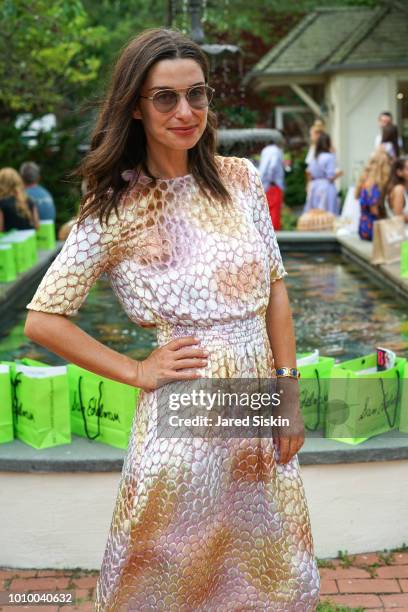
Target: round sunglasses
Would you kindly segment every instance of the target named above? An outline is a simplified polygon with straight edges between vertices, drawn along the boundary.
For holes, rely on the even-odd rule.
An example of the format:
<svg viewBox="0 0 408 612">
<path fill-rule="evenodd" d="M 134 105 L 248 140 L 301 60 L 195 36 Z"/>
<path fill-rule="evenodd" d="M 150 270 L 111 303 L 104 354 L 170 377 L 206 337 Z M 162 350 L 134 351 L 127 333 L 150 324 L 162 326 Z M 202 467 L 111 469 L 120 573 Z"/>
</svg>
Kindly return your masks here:
<svg viewBox="0 0 408 612">
<path fill-rule="evenodd" d="M 166 113 L 176 108 L 180 100 L 180 91 L 185 91 L 185 97 L 190 106 L 195 109 L 202 109 L 208 106 L 211 102 L 215 90 L 211 87 L 207 85 L 197 85 L 184 90 L 166 89 L 157 90 L 152 96 L 144 96 L 140 95 L 140 98 L 151 99 L 156 110 L 162 113 Z"/>
</svg>

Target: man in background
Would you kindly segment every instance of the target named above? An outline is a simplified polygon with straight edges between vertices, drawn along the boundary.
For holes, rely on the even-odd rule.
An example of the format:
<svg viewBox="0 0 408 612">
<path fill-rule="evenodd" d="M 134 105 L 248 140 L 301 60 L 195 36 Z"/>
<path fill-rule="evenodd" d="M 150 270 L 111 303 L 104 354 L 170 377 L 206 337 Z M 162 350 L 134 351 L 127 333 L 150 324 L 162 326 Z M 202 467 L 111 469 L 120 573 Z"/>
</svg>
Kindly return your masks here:
<svg viewBox="0 0 408 612">
<path fill-rule="evenodd" d="M 393 125 L 393 118 L 392 114 L 388 111 L 384 111 L 379 114 L 378 121 L 379 131 L 375 139 L 375 150 L 379 147 L 383 141 L 383 132 L 384 128 Z M 402 150 L 404 146 L 402 138 L 398 135 L 398 147 Z"/>
<path fill-rule="evenodd" d="M 55 222 L 56 212 L 53 198 L 49 191 L 39 184 L 40 180 L 40 167 L 34 162 L 24 162 L 20 168 L 20 173 L 25 185 L 27 194 L 37 205 L 40 221 L 47 220 L 51 220 Z"/>
<path fill-rule="evenodd" d="M 388 111 L 384 111 L 379 114 L 378 119 L 379 132 L 376 136 L 375 141 L 375 148 L 376 150 L 381 143 L 382 141 L 382 136 L 383 128 L 393 123 L 393 119 L 392 114 Z"/>
<path fill-rule="evenodd" d="M 273 141 L 262 150 L 260 158 L 259 171 L 262 182 L 267 198 L 273 227 L 276 231 L 281 229 L 281 210 L 283 202 L 283 195 L 285 187 L 285 183 L 284 179 L 285 173 L 282 146 L 284 141 L 282 135 L 276 130 L 276 136 Z"/>
</svg>

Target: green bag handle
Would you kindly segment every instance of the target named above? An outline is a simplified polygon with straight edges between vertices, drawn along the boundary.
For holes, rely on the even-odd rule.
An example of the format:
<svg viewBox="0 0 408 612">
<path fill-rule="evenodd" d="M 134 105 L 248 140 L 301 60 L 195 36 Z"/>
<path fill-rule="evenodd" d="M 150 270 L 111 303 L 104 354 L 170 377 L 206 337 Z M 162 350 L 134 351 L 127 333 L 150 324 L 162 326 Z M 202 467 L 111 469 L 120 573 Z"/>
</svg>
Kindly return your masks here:
<svg viewBox="0 0 408 612">
<path fill-rule="evenodd" d="M 22 372 L 17 372 L 14 377 L 11 374 L 10 378 L 11 382 L 12 400 L 12 410 L 14 418 L 13 419 L 14 430 L 15 430 L 18 417 L 18 403 L 17 388 L 21 381 Z"/>
<path fill-rule="evenodd" d="M 89 434 L 88 425 L 86 420 L 85 409 L 82 398 L 82 394 L 81 385 L 83 376 L 79 376 L 78 381 L 78 393 L 80 408 L 83 419 L 85 432 L 88 439 L 93 440 L 100 436 L 100 427 L 101 411 L 100 411 L 102 395 L 103 381 L 100 381 L 98 388 L 99 392 L 97 414 L 97 433 L 92 436 Z"/>
<path fill-rule="evenodd" d="M 316 424 L 312 427 L 307 427 L 305 428 L 309 431 L 316 431 L 320 424 L 321 410 L 321 387 L 319 373 L 317 368 L 315 368 L 316 379 L 317 383 L 318 394 L 317 409 L 317 419 Z"/>
<path fill-rule="evenodd" d="M 389 427 L 392 428 L 395 426 L 397 414 L 398 405 L 400 397 L 400 373 L 398 369 L 396 370 L 397 380 L 397 395 L 395 403 L 394 416 L 392 423 L 388 413 L 388 409 L 386 400 L 384 386 L 383 378 L 379 378 L 383 397 L 383 407 L 388 423 Z"/>
</svg>

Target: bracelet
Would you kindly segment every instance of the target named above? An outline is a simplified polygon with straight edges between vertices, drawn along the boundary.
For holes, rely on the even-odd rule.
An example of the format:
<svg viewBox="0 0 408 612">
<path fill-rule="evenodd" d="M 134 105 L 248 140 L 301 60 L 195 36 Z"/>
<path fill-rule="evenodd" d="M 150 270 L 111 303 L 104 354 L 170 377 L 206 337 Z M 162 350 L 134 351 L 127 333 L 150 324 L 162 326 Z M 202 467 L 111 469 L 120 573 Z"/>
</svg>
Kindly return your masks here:
<svg viewBox="0 0 408 612">
<path fill-rule="evenodd" d="M 285 367 L 275 368 L 276 376 L 277 377 L 288 377 L 296 379 L 300 379 L 300 373 L 298 369 L 294 368 Z"/>
</svg>

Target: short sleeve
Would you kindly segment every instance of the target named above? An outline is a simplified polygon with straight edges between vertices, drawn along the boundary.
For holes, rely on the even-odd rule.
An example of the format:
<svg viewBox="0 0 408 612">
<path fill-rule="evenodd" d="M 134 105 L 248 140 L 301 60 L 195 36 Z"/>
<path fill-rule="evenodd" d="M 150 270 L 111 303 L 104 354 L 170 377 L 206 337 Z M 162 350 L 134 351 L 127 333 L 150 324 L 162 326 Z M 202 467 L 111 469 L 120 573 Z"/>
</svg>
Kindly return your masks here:
<svg viewBox="0 0 408 612">
<path fill-rule="evenodd" d="M 268 203 L 258 170 L 255 167 L 248 159 L 243 159 L 247 167 L 252 211 L 254 223 L 264 242 L 267 252 L 270 268 L 270 277 L 271 283 L 282 278 L 287 275 L 282 259 L 275 232 L 272 223 Z"/>
<path fill-rule="evenodd" d="M 70 316 L 75 315 L 85 300 L 93 284 L 108 267 L 112 262 L 111 255 L 118 230 L 118 226 L 102 228 L 99 220 L 92 216 L 88 216 L 80 225 L 75 222 L 61 250 L 44 275 L 31 301 L 26 305 L 26 309 Z"/>
</svg>

